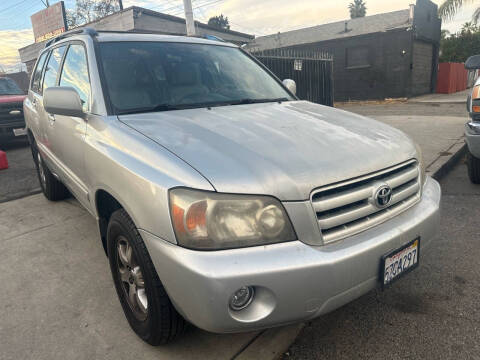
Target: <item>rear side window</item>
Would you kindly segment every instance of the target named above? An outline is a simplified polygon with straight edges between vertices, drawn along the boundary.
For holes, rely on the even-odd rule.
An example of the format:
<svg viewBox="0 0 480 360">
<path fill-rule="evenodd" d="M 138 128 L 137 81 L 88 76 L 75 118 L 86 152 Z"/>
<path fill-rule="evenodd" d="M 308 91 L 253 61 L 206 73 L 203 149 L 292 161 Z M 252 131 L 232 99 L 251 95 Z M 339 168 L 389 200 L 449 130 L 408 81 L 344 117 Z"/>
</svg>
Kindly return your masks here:
<svg viewBox="0 0 480 360">
<path fill-rule="evenodd" d="M 66 55 L 62 71 L 59 85 L 73 87 L 78 93 L 82 102 L 84 111 L 87 112 L 89 108 L 90 88 L 88 68 L 85 50 L 83 46 L 79 44 L 74 44 L 69 47 Z"/>
<path fill-rule="evenodd" d="M 46 66 L 43 84 L 43 91 L 48 88 L 56 85 L 56 80 L 63 54 L 65 50 L 65 45 L 54 49 L 51 54 L 47 63 L 47 68 Z"/>
<path fill-rule="evenodd" d="M 48 52 L 44 52 L 40 57 L 38 61 L 33 75 L 32 80 L 31 90 L 37 93 L 41 92 L 40 91 L 40 87 L 41 77 L 45 61 L 47 57 Z"/>
</svg>

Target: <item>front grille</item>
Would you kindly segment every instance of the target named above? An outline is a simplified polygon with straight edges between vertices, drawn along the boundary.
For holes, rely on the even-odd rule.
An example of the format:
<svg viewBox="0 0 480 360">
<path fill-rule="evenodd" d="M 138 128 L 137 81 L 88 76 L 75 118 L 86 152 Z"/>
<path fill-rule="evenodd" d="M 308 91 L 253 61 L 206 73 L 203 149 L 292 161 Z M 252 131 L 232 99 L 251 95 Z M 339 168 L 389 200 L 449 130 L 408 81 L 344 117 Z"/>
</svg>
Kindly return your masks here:
<svg viewBox="0 0 480 360">
<path fill-rule="evenodd" d="M 324 243 L 329 243 L 355 234 L 377 225 L 389 219 L 410 207 L 418 201 L 421 195 L 420 172 L 417 161 L 412 160 L 407 162 L 379 172 L 366 176 L 315 190 L 312 194 L 311 201 L 317 216 L 318 223 L 322 232 Z M 374 199 L 376 192 L 382 185 L 388 185 L 392 190 L 391 200 L 386 207 L 377 206 Z"/>
</svg>

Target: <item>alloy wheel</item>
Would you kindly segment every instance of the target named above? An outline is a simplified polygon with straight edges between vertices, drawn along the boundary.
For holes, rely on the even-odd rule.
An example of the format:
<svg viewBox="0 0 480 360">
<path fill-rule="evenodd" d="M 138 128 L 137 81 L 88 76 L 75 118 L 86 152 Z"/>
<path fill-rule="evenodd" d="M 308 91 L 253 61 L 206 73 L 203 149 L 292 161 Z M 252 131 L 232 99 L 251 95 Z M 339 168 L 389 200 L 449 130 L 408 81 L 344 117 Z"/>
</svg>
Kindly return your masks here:
<svg viewBox="0 0 480 360">
<path fill-rule="evenodd" d="M 46 176 L 43 161 L 41 156 L 39 152 L 37 150 L 37 159 L 39 175 L 41 184 L 44 189 L 46 186 Z"/>
<path fill-rule="evenodd" d="M 148 302 L 145 287 L 145 283 L 141 269 L 137 262 L 133 253 L 133 250 L 127 239 L 123 236 L 119 236 L 117 240 L 117 265 L 122 287 L 125 293 L 125 297 L 134 315 L 138 320 L 143 321 L 146 319 L 148 311 Z"/>
</svg>

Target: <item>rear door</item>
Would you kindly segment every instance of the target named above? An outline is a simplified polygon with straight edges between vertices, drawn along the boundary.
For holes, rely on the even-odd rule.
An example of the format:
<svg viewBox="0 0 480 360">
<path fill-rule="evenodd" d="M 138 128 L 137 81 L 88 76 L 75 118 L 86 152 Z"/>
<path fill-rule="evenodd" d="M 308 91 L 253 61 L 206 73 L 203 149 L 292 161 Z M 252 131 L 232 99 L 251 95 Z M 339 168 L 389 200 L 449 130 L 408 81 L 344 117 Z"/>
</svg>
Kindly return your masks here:
<svg viewBox="0 0 480 360">
<path fill-rule="evenodd" d="M 48 122 L 48 127 L 47 131 L 48 145 L 61 172 L 63 181 L 70 189 L 78 200 L 86 206 L 88 206 L 88 190 L 85 184 L 85 138 L 87 122 L 84 119 L 76 117 L 47 114 Z M 83 43 L 77 41 L 69 44 L 59 68 L 57 78 L 57 82 L 58 86 L 73 87 L 79 95 L 83 105 L 83 109 L 85 113 L 90 113 L 91 95 L 89 75 L 86 52 Z M 47 81 L 47 74 L 45 77 L 45 84 Z"/>
<path fill-rule="evenodd" d="M 61 169 L 54 146 L 54 134 L 51 130 L 54 123 L 52 121 L 53 117 L 44 110 L 43 103 L 43 96 L 45 91 L 48 87 L 52 87 L 58 85 L 58 77 L 61 64 L 67 45 L 61 45 L 51 50 L 46 61 L 43 77 L 41 84 L 41 88 L 38 95 L 36 103 L 36 108 L 39 120 L 41 133 L 37 141 L 38 147 L 42 155 L 50 170 L 63 178 Z"/>
<path fill-rule="evenodd" d="M 39 106 L 41 111 L 42 97 L 42 77 L 46 60 L 50 52 L 46 51 L 41 54 L 38 60 L 34 71 L 33 72 L 27 97 L 24 102 L 24 113 L 27 126 L 33 133 L 37 142 L 42 142 L 42 128 L 39 116 Z"/>
</svg>

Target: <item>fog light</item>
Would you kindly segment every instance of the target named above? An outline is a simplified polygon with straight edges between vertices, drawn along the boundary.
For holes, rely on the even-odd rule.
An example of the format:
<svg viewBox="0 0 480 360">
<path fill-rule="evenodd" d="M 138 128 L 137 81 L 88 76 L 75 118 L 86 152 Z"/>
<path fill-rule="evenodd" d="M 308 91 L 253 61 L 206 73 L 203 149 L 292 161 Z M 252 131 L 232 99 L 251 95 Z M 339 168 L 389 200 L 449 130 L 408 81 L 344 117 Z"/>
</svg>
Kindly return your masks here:
<svg viewBox="0 0 480 360">
<path fill-rule="evenodd" d="M 247 307 L 252 302 L 254 295 L 254 288 L 250 286 L 243 286 L 235 292 L 232 296 L 230 300 L 230 306 L 232 310 L 238 311 L 243 309 Z"/>
</svg>

